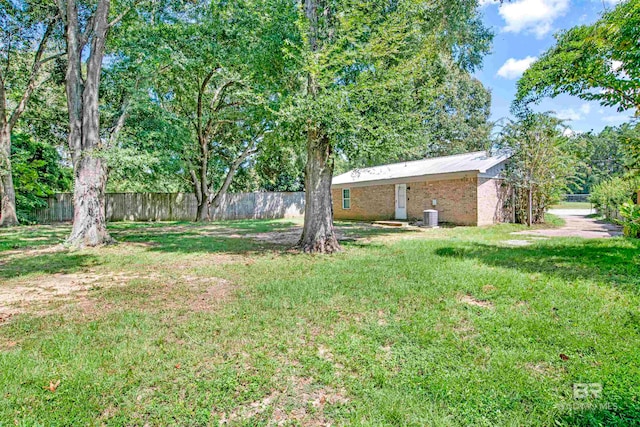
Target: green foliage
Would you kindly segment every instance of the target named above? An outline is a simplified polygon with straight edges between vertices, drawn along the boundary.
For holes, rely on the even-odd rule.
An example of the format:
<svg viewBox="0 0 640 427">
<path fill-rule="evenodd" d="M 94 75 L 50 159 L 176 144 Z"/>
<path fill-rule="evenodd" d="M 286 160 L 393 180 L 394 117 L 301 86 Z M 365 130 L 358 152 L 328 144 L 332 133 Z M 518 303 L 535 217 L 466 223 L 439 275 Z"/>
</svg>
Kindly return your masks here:
<svg viewBox="0 0 640 427">
<path fill-rule="evenodd" d="M 631 174 L 640 175 L 640 121 L 636 120 L 632 123 L 628 123 L 621 126 L 619 138 L 625 154 L 625 164 Z"/>
<path fill-rule="evenodd" d="M 438 153 L 448 149 L 437 145 L 453 141 L 455 152 L 460 144 L 477 144 L 469 140 L 469 130 L 487 112 L 486 91 L 467 75 L 480 65 L 482 56 L 488 51 L 492 36 L 482 24 L 477 11 L 477 2 L 468 0 L 430 2 L 402 0 L 393 2 L 383 1 L 328 1 L 311 37 L 308 33 L 310 27 L 301 10 L 300 30 L 305 42 L 314 37 L 313 50 L 307 42 L 300 46 L 291 46 L 287 52 L 301 63 L 300 81 L 305 87 L 281 115 L 283 121 L 291 123 L 289 140 L 304 141 L 309 129 L 320 129 L 328 136 L 334 150 L 355 166 L 368 165 L 397 158 L 423 156 L 429 152 Z M 307 91 L 307 75 L 313 84 L 313 97 Z M 463 91 L 467 96 L 464 100 L 454 99 Z M 456 134 L 454 123 L 460 124 L 460 134 Z"/>
<path fill-rule="evenodd" d="M 103 154 L 109 166 L 109 179 L 107 183 L 108 191 L 119 192 L 180 192 L 191 191 L 191 186 L 185 171 L 185 164 L 179 155 L 190 142 L 190 131 L 184 127 L 184 123 L 155 104 L 139 95 L 131 101 L 127 122 L 118 137 L 117 141 Z"/>
<path fill-rule="evenodd" d="M 606 127 L 599 133 L 588 133 L 575 135 L 571 139 L 580 160 L 577 173 L 577 179 L 569 185 L 569 193 L 590 193 L 595 185 L 616 176 L 623 176 L 629 168 L 633 167 L 633 162 L 629 153 L 629 148 L 633 146 L 634 133 L 638 133 L 634 125 L 627 123 L 617 127 Z"/>
<path fill-rule="evenodd" d="M 640 108 L 640 23 L 640 0 L 623 1 L 592 25 L 582 25 L 560 33 L 556 37 L 556 45 L 543 54 L 524 74 L 518 82 L 514 109 L 518 111 L 526 108 L 527 104 L 539 101 L 542 97 L 549 96 L 554 97 L 562 93 L 568 93 L 587 100 L 596 100 L 607 106 L 617 106 L 619 111 L 636 109 Z"/>
<path fill-rule="evenodd" d="M 548 114 L 531 114 L 517 122 L 511 122 L 504 127 L 499 137 L 498 144 L 500 148 L 511 152 L 512 156 L 507 165 L 505 182 L 514 189 L 516 220 L 533 224 L 544 222 L 544 214 L 546 210 L 561 199 L 561 195 L 566 192 L 568 184 L 576 177 L 577 155 L 570 141 L 563 133 L 562 122 Z"/>
<path fill-rule="evenodd" d="M 623 226 L 623 231 L 625 236 L 630 237 L 636 238 L 640 238 L 640 204 L 633 204 L 635 203 L 626 202 L 620 206 L 619 213 L 623 220 L 620 221 Z"/>
<path fill-rule="evenodd" d="M 195 8 L 185 5 L 181 13 L 122 34 L 113 47 L 119 54 L 120 61 L 108 70 L 105 81 L 104 99 L 110 103 L 111 121 L 115 122 L 121 113 L 124 101 L 129 109 L 127 124 L 118 137 L 111 155 L 122 161 L 111 161 L 111 176 L 118 181 L 118 188 L 133 188 L 140 185 L 130 181 L 140 178 L 152 187 L 169 184 L 174 188 L 193 187 L 192 170 L 199 179 L 205 167 L 206 186 L 215 189 L 219 188 L 230 168 L 246 149 L 264 145 L 275 126 L 273 114 L 287 91 L 287 68 L 291 65 L 282 53 L 285 42 L 295 37 L 296 8 L 291 4 L 258 0 L 247 0 L 236 2 L 214 1 L 201 4 Z M 244 161 L 230 189 L 250 191 L 258 188 L 260 178 L 252 171 L 245 170 L 254 164 L 250 161 Z M 155 184 L 150 181 L 160 178 Z"/>
<path fill-rule="evenodd" d="M 268 138 L 265 142 L 261 151 L 256 158 L 255 164 L 254 168 L 259 178 L 259 185 L 261 190 L 268 191 L 303 191 L 304 187 L 304 157 L 301 146 L 292 144 L 273 138 Z"/>
<path fill-rule="evenodd" d="M 600 212 L 610 219 L 615 218 L 615 212 L 619 210 L 624 203 L 631 201 L 637 196 L 637 190 L 640 189 L 640 178 L 626 177 L 614 177 L 608 180 L 602 182 L 594 186 L 591 193 L 590 200 Z"/>
<path fill-rule="evenodd" d="M 71 191 L 73 181 L 71 168 L 62 164 L 60 155 L 56 148 L 45 142 L 36 141 L 26 134 L 14 134 L 12 144 L 12 164 L 16 196 L 17 213 L 21 222 L 26 223 L 35 221 L 32 215 L 34 209 L 46 207 L 46 198 L 57 192 Z"/>
</svg>

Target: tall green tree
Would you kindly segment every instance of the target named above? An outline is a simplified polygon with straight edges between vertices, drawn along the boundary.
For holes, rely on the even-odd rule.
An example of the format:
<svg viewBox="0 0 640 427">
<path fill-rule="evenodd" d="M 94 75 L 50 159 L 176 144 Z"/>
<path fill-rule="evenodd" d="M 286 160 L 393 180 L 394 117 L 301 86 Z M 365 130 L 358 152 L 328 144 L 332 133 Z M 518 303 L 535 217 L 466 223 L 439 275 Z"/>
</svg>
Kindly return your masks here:
<svg viewBox="0 0 640 427">
<path fill-rule="evenodd" d="M 487 52 L 492 36 L 483 26 L 477 12 L 477 0 L 439 1 L 396 0 L 392 1 L 363 1 L 304 0 L 301 6 L 299 26 L 304 42 L 299 52 L 304 87 L 289 113 L 289 120 L 296 122 L 305 135 L 307 158 L 305 174 L 306 203 L 304 229 L 299 245 L 306 252 L 333 252 L 340 249 L 333 228 L 331 192 L 331 183 L 336 151 L 349 158 L 374 157 L 376 152 L 391 154 L 415 145 L 416 140 L 424 137 L 422 103 L 434 93 L 430 90 L 445 73 L 449 61 L 463 70 L 471 70 L 481 62 L 482 55 Z"/>
<path fill-rule="evenodd" d="M 617 107 L 619 111 L 640 109 L 640 33 L 640 0 L 626 0 L 617 5 L 614 9 L 606 13 L 592 25 L 581 25 L 560 33 L 556 37 L 556 44 L 541 56 L 524 74 L 518 82 L 514 110 L 520 110 L 546 96 L 554 97 L 563 93 L 574 95 L 586 100 L 597 100 L 603 105 Z"/>
<path fill-rule="evenodd" d="M 568 137 L 564 135 L 564 128 L 561 121 L 545 113 L 529 114 L 518 121 L 512 121 L 505 126 L 499 136 L 498 144 L 501 149 L 508 150 L 512 155 L 506 169 L 505 182 L 514 189 L 515 197 L 515 205 L 516 221 L 530 225 L 543 222 L 546 209 L 560 200 L 561 195 L 566 191 L 568 185 L 575 177 L 577 161 L 577 154 Z"/>
<path fill-rule="evenodd" d="M 280 103 L 287 84 L 286 68 L 287 60 L 281 55 L 285 42 L 295 35 L 295 9 L 292 4 L 257 0 L 245 0 L 233 2 L 215 0 L 202 3 L 180 16 L 178 20 L 142 32 L 134 41 L 139 50 L 145 43 L 149 58 L 157 64 L 157 78 L 150 80 L 147 87 L 151 103 L 164 111 L 167 118 L 172 117 L 190 135 L 177 153 L 198 202 L 196 221 L 209 220 L 209 212 L 219 204 L 241 168 L 249 164 L 248 160 L 258 152 L 262 143 L 275 126 L 272 110 Z"/>
<path fill-rule="evenodd" d="M 17 225 L 16 197 L 11 160 L 11 136 L 33 95 L 47 80 L 51 73 L 53 61 L 61 55 L 56 49 L 54 37 L 59 19 L 58 12 L 54 5 L 35 1 L 5 1 L 0 1 L 0 226 L 8 226 Z"/>
<path fill-rule="evenodd" d="M 95 246 L 112 242 L 106 226 L 105 201 L 106 167 L 102 159 L 95 152 L 101 147 L 100 128 L 99 89 L 108 36 L 111 29 L 120 22 L 125 13 L 129 12 L 130 6 L 125 6 L 119 15 L 112 12 L 110 0 L 99 0 L 95 3 L 72 0 L 57 0 L 57 6 L 65 27 L 64 39 L 66 44 L 67 61 L 65 82 L 69 120 L 68 143 L 74 171 L 74 216 L 72 230 L 67 242 L 75 247 Z"/>
<path fill-rule="evenodd" d="M 69 245 L 76 247 L 95 246 L 112 242 L 106 226 L 105 203 L 105 193 L 107 178 L 107 163 L 102 152 L 111 145 L 122 128 L 127 116 L 127 97 L 123 98 L 122 110 L 113 124 L 105 125 L 101 119 L 101 105 L 100 90 L 104 69 L 103 64 L 105 57 L 109 53 L 109 68 L 121 60 L 116 47 L 118 39 L 125 38 L 127 32 L 136 31 L 147 25 L 154 25 L 159 21 L 179 15 L 181 3 L 174 4 L 170 1 L 143 2 L 138 0 L 102 0 L 55 0 L 65 28 L 64 37 L 66 48 L 66 67 L 65 84 L 69 119 L 68 144 L 74 170 L 74 218 L 71 233 L 67 241 Z"/>
</svg>

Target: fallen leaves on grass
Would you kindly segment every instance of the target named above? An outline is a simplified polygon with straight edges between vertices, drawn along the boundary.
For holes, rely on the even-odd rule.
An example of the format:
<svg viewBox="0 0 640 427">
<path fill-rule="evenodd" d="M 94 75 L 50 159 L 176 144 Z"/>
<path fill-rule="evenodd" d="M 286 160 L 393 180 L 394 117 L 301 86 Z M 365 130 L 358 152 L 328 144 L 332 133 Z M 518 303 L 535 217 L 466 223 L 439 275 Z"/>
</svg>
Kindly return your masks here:
<svg viewBox="0 0 640 427">
<path fill-rule="evenodd" d="M 320 387 L 310 378 L 294 377 L 289 378 L 289 384 L 286 389 L 273 391 L 263 399 L 246 404 L 237 408 L 232 413 L 218 413 L 221 425 L 243 423 L 249 425 L 258 419 L 268 419 L 268 425 L 289 425 L 322 426 L 331 424 L 325 415 L 324 410 L 327 405 L 345 404 L 350 401 L 345 397 L 346 392 L 342 390 L 336 390 L 328 386 Z"/>
<path fill-rule="evenodd" d="M 59 386 L 61 382 L 62 381 L 58 380 L 56 381 L 50 381 L 49 385 L 43 387 L 44 389 L 49 391 L 51 392 L 55 392 Z"/>
</svg>

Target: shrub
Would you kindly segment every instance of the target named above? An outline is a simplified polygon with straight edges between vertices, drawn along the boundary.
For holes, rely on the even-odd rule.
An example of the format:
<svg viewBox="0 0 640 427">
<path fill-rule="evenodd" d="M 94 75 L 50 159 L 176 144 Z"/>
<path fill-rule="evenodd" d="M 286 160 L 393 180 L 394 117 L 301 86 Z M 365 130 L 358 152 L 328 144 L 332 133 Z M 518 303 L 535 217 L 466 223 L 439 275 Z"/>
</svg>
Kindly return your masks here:
<svg viewBox="0 0 640 427">
<path fill-rule="evenodd" d="M 590 200 L 601 213 L 610 218 L 619 210 L 622 205 L 636 197 L 636 192 L 640 185 L 640 179 L 637 177 L 632 178 L 628 177 L 623 178 L 619 177 L 615 177 L 602 182 L 593 187 Z"/>
<path fill-rule="evenodd" d="M 623 227 L 623 232 L 626 237 L 640 238 L 640 205 L 635 204 L 628 202 L 621 205 L 619 210 L 620 216 L 623 218 L 619 221 Z"/>
</svg>

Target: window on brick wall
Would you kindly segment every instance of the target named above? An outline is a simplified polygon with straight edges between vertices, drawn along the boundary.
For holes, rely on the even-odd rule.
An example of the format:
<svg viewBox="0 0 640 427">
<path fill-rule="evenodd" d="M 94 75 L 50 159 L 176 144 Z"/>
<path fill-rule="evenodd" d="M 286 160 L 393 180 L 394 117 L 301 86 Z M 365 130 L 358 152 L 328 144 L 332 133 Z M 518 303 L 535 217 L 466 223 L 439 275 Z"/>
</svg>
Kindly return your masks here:
<svg viewBox="0 0 640 427">
<path fill-rule="evenodd" d="M 345 209 L 350 209 L 350 189 L 346 188 L 342 190 L 342 208 Z"/>
</svg>

